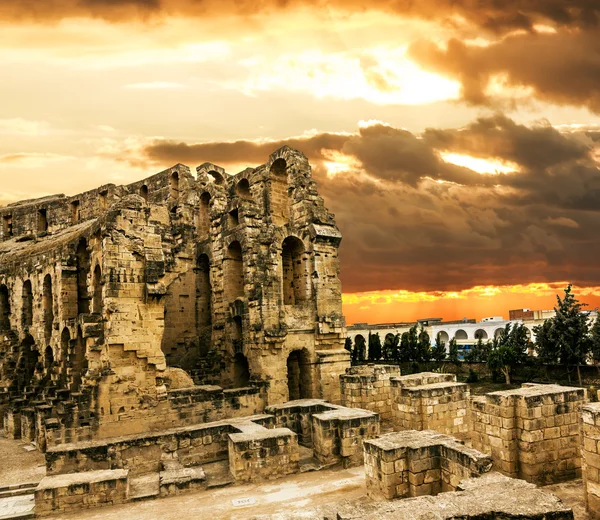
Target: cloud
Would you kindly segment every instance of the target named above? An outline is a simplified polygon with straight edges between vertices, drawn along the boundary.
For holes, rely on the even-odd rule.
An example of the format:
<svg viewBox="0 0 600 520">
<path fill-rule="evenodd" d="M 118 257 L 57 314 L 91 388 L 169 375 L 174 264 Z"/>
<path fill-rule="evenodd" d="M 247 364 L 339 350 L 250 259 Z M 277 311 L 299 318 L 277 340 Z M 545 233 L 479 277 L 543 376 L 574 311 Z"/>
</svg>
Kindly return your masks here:
<svg viewBox="0 0 600 520">
<path fill-rule="evenodd" d="M 148 90 L 156 89 L 160 90 L 165 89 L 175 89 L 186 88 L 186 86 L 182 84 L 173 82 L 157 81 L 147 82 L 135 83 L 124 85 L 124 88 L 133 89 L 150 89 Z"/>
<path fill-rule="evenodd" d="M 600 285 L 600 270 L 595 260 L 600 254 L 600 246 L 594 238 L 600 223 L 600 172 L 590 151 L 593 144 L 586 136 L 587 128 L 560 133 L 546 122 L 531 126 L 520 125 L 501 114 L 475 120 L 464 128 L 428 129 L 419 135 L 375 121 L 362 125 L 353 134 L 318 133 L 282 140 L 188 143 L 156 140 L 141 147 L 138 154 L 142 162 L 163 167 L 179 162 L 194 164 L 209 161 L 222 165 L 261 164 L 275 149 L 286 144 L 304 152 L 311 162 L 320 193 L 333 213 L 344 236 L 340 255 L 344 290 L 350 292 L 402 289 L 413 291 L 458 291 L 477 285 L 504 285 L 569 279 L 580 285 Z M 442 157 L 443 151 L 490 160 L 510 161 L 519 167 L 517 172 L 482 175 L 468 168 L 446 163 Z"/>
</svg>

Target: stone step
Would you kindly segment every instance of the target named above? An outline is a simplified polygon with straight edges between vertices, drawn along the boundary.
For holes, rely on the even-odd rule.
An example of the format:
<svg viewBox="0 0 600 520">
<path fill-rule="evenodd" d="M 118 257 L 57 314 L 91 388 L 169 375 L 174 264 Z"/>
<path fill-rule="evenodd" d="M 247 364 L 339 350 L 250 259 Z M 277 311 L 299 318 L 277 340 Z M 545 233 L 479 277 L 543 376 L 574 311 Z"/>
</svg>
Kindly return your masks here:
<svg viewBox="0 0 600 520">
<path fill-rule="evenodd" d="M 38 486 L 39 482 L 25 482 L 27 483 L 10 484 L 4 485 L 0 485 L 0 492 L 30 488 L 34 489 Z"/>
<path fill-rule="evenodd" d="M 151 474 L 142 475 L 135 477 L 131 477 L 129 480 L 129 499 L 133 501 L 158 497 L 160 492 L 160 488 L 159 473 L 153 473 Z"/>
<path fill-rule="evenodd" d="M 34 493 L 37 486 L 16 489 L 12 489 L 4 490 L 0 491 L 0 499 L 3 498 L 21 496 Z"/>
</svg>

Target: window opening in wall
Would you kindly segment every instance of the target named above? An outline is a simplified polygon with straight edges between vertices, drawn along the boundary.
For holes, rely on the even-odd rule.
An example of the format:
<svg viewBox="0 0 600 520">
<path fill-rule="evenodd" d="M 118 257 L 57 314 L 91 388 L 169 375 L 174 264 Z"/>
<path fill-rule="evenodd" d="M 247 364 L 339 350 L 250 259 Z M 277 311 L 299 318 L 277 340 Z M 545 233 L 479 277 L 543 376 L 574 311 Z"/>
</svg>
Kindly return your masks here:
<svg viewBox="0 0 600 520">
<path fill-rule="evenodd" d="M 248 361 L 246 357 L 241 353 L 237 353 L 234 357 L 234 387 L 239 388 L 248 386 L 250 379 L 250 374 Z"/>
<path fill-rule="evenodd" d="M 38 233 L 42 233 L 47 232 L 48 228 L 47 210 L 45 209 L 41 209 L 38 211 L 37 226 L 37 231 Z"/>
<path fill-rule="evenodd" d="M 210 278 L 210 264 L 208 256 L 205 254 L 199 255 L 197 266 L 197 288 L 196 292 L 197 302 L 197 306 L 198 326 L 203 327 L 210 326 L 212 322 L 212 311 L 211 306 L 212 294 L 212 290 Z"/>
<path fill-rule="evenodd" d="M 12 215 L 7 215 L 3 216 L 3 236 L 6 237 L 12 237 L 13 235 L 13 228 Z"/>
<path fill-rule="evenodd" d="M 99 205 L 101 210 L 106 210 L 107 208 L 108 195 L 108 191 L 103 191 L 99 193 Z"/>
<path fill-rule="evenodd" d="M 8 288 L 4 285 L 0 285 L 0 330 L 6 330 L 10 329 L 10 302 Z"/>
<path fill-rule="evenodd" d="M 289 218 L 290 213 L 289 206 L 287 172 L 287 164 L 285 160 L 281 158 L 274 161 L 270 169 L 270 188 L 269 192 L 270 208 L 272 214 L 273 222 L 279 226 L 285 225 Z"/>
<path fill-rule="evenodd" d="M 225 277 L 224 281 L 225 297 L 228 302 L 233 302 L 236 298 L 245 296 L 244 295 L 243 256 L 241 246 L 238 241 L 233 241 L 228 247 L 224 261 L 224 265 Z"/>
<path fill-rule="evenodd" d="M 235 227 L 239 225 L 239 214 L 237 209 L 234 209 L 228 213 L 228 227 L 231 228 Z"/>
<path fill-rule="evenodd" d="M 33 301 L 32 286 L 31 281 L 28 280 L 23 283 L 22 300 L 22 323 L 23 327 L 27 327 L 32 326 L 33 322 Z"/>
<path fill-rule="evenodd" d="M 96 265 L 92 277 L 93 291 L 92 312 L 98 314 L 102 313 L 102 274 L 100 266 Z"/>
<path fill-rule="evenodd" d="M 176 200 L 179 198 L 179 176 L 178 172 L 173 172 L 170 178 L 169 184 L 170 190 L 170 195 L 171 199 Z"/>
<path fill-rule="evenodd" d="M 88 275 L 90 268 L 90 256 L 87 247 L 87 242 L 85 239 L 81 239 L 78 244 L 76 253 L 77 275 L 77 292 L 78 314 L 85 314 L 89 313 L 89 298 L 87 284 Z"/>
<path fill-rule="evenodd" d="M 72 224 L 79 222 L 80 218 L 80 205 L 79 201 L 75 201 L 71 202 L 71 218 Z"/>
<path fill-rule="evenodd" d="M 50 369 L 54 362 L 54 355 L 53 350 L 51 346 L 47 346 L 45 350 L 44 363 L 46 369 Z"/>
<path fill-rule="evenodd" d="M 223 176 L 218 172 L 214 170 L 210 170 L 207 174 L 210 180 L 215 184 L 219 185 L 223 184 L 224 180 Z"/>
<path fill-rule="evenodd" d="M 142 198 L 147 202 L 148 200 L 148 186 L 146 185 L 142 185 L 140 188 L 139 193 Z"/>
<path fill-rule="evenodd" d="M 67 327 L 65 327 L 61 334 L 60 364 L 61 368 L 61 372 L 62 384 L 65 385 L 67 377 L 67 371 L 69 364 L 68 362 L 70 354 L 70 333 Z"/>
<path fill-rule="evenodd" d="M 44 278 L 43 286 L 42 303 L 44 319 L 44 329 L 46 339 L 51 337 L 54 318 L 53 307 L 53 302 L 52 279 L 49 273 Z"/>
<path fill-rule="evenodd" d="M 243 348 L 243 331 L 242 316 L 235 316 L 233 319 L 233 323 L 232 336 L 234 352 L 241 353 Z"/>
<path fill-rule="evenodd" d="M 20 353 L 18 361 L 15 381 L 17 388 L 17 392 L 21 393 L 28 387 L 31 385 L 38 359 L 40 354 L 35 347 L 35 341 L 31 335 L 27 334 L 21 344 Z"/>
<path fill-rule="evenodd" d="M 237 183 L 236 190 L 238 196 L 248 199 L 252 197 L 251 196 L 249 181 L 246 179 L 242 179 Z"/>
<path fill-rule="evenodd" d="M 289 400 L 293 400 L 310 398 L 310 365 L 307 361 L 304 351 L 297 350 L 290 353 L 287 360 L 287 369 Z"/>
<path fill-rule="evenodd" d="M 210 213 L 209 215 L 211 195 L 207 192 L 204 192 L 200 198 L 199 212 L 198 219 L 198 231 L 200 238 L 204 238 L 208 236 L 210 232 Z"/>
<path fill-rule="evenodd" d="M 310 281 L 306 264 L 304 246 L 301 240 L 295 237 L 288 237 L 283 241 L 282 248 L 282 272 L 283 300 L 285 305 L 296 305 L 306 301 L 310 298 Z"/>
</svg>

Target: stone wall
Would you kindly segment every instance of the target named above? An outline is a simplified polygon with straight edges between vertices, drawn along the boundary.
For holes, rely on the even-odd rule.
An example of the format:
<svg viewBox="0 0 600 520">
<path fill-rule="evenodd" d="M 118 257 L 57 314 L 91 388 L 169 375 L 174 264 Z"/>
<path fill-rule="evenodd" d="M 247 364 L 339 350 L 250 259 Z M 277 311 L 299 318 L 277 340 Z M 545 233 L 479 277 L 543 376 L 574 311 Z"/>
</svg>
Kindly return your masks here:
<svg viewBox="0 0 600 520">
<path fill-rule="evenodd" d="M 345 374 L 340 376 L 341 404 L 351 408 L 361 408 L 378 413 L 382 420 L 392 420 L 392 402 L 390 376 L 400 376 L 400 368 L 396 365 L 367 365 L 348 368 Z"/>
<path fill-rule="evenodd" d="M 452 374 L 429 373 L 426 372 L 391 378 L 391 394 L 393 399 L 392 422 L 396 428 L 416 430 L 430 429 L 442 433 L 463 436 L 467 435 L 469 431 L 469 390 L 468 385 L 456 382 L 456 376 Z"/>
<path fill-rule="evenodd" d="M 600 519 L 600 403 L 593 403 L 582 406 L 582 443 L 581 447 L 582 459 L 582 470 L 586 508 L 591 520 L 596 520 Z"/>
<path fill-rule="evenodd" d="M 472 444 L 474 448 L 491 455 L 494 461 L 495 469 L 509 476 L 523 479 L 533 483 L 546 484 L 581 477 L 581 467 L 579 421 L 582 406 L 586 401 L 586 394 L 584 389 L 554 385 L 540 385 L 528 384 L 516 390 L 494 392 L 473 399 L 471 404 L 472 416 Z"/>
<path fill-rule="evenodd" d="M 456 490 L 461 481 L 490 471 L 492 464 L 491 458 L 475 450 L 467 448 L 452 437 L 429 430 L 420 431 L 408 430 L 401 432 L 390 433 L 364 443 L 367 493 L 372 498 L 382 497 L 389 499 L 433 495 L 443 492 Z"/>
</svg>

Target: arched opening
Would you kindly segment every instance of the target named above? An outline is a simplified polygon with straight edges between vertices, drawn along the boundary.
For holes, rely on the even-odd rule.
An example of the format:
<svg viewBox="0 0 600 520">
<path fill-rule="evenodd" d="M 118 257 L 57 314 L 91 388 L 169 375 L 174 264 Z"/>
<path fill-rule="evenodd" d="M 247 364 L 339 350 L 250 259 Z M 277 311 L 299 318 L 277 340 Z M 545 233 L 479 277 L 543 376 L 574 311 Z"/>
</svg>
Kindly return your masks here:
<svg viewBox="0 0 600 520">
<path fill-rule="evenodd" d="M 446 346 L 449 342 L 449 336 L 447 332 L 445 331 L 440 331 L 439 334 L 439 340 L 445 344 Z"/>
<path fill-rule="evenodd" d="M 284 159 L 280 158 L 274 161 L 270 169 L 270 208 L 273 220 L 276 225 L 281 226 L 287 223 L 289 216 L 288 184 L 287 179 L 287 164 Z"/>
<path fill-rule="evenodd" d="M 488 335 L 486 331 L 483 329 L 477 329 L 474 334 L 475 339 L 477 340 L 482 339 L 480 340 L 484 340 L 488 339 Z"/>
<path fill-rule="evenodd" d="M 42 233 L 47 232 L 48 228 L 47 210 L 45 209 L 41 209 L 38 211 L 37 224 L 37 229 L 38 233 Z"/>
<path fill-rule="evenodd" d="M 494 338 L 499 338 L 502 333 L 503 335 L 504 329 L 502 328 L 497 328 L 494 332 Z"/>
<path fill-rule="evenodd" d="M 141 186 L 139 190 L 139 194 L 147 203 L 148 199 L 148 186 L 144 184 L 144 185 Z"/>
<path fill-rule="evenodd" d="M 87 280 L 90 267 L 90 257 L 87 246 L 87 242 L 85 239 L 81 239 L 78 244 L 76 254 L 77 276 L 77 292 L 78 314 L 85 314 L 89 313 L 89 298 L 87 286 Z"/>
<path fill-rule="evenodd" d="M 197 227 L 200 238 L 205 238 L 209 236 L 210 232 L 210 217 L 209 213 L 211 196 L 208 192 L 204 192 L 200 198 L 200 204 L 198 218 L 198 225 Z"/>
<path fill-rule="evenodd" d="M 79 201 L 76 200 L 71 202 L 71 220 L 72 224 L 75 224 L 79 222 L 80 218 L 80 205 Z"/>
<path fill-rule="evenodd" d="M 0 330 L 6 330 L 10 329 L 10 302 L 8 288 L 4 285 L 0 285 Z"/>
<path fill-rule="evenodd" d="M 248 361 L 246 357 L 241 353 L 237 353 L 234 357 L 234 388 L 247 387 L 250 380 L 250 374 Z"/>
<path fill-rule="evenodd" d="M 228 228 L 230 229 L 239 225 L 239 216 L 238 209 L 232 209 L 228 214 Z"/>
<path fill-rule="evenodd" d="M 13 215 L 9 214 L 8 215 L 4 215 L 2 220 L 3 232 L 3 237 L 5 238 L 14 236 L 13 235 L 13 223 L 12 216 Z"/>
<path fill-rule="evenodd" d="M 310 365 L 308 362 L 307 356 L 304 350 L 297 350 L 290 353 L 287 360 L 287 374 L 288 382 L 289 400 L 306 399 L 311 397 L 311 388 Z"/>
<path fill-rule="evenodd" d="M 31 335 L 27 334 L 21 344 L 19 358 L 17 363 L 16 376 L 17 391 L 20 393 L 24 391 L 26 387 L 31 385 L 37 363 L 38 363 L 39 353 L 35 347 L 35 341 Z"/>
<path fill-rule="evenodd" d="M 178 172 L 173 172 L 169 179 L 170 197 L 171 199 L 176 200 L 179 198 L 179 176 Z"/>
<path fill-rule="evenodd" d="M 32 285 L 30 280 L 26 280 L 23 284 L 22 297 L 22 326 L 27 327 L 32 326 L 33 322 L 33 302 Z"/>
<path fill-rule="evenodd" d="M 239 197 L 248 199 L 251 198 L 250 186 L 248 180 L 244 178 L 239 181 L 236 186 L 236 192 Z"/>
<path fill-rule="evenodd" d="M 234 352 L 238 353 L 242 352 L 243 346 L 243 324 L 241 316 L 235 316 L 233 319 L 232 338 L 233 348 Z"/>
<path fill-rule="evenodd" d="M 226 301 L 231 302 L 237 298 L 244 296 L 244 288 L 243 257 L 241 245 L 238 241 L 234 241 L 228 246 L 224 262 L 224 269 L 225 273 L 224 282 L 224 289 Z"/>
<path fill-rule="evenodd" d="M 282 248 L 282 272 L 283 300 L 285 305 L 296 305 L 308 300 L 310 297 L 310 281 L 304 258 L 304 245 L 297 237 L 288 237 L 283 241 Z"/>
<path fill-rule="evenodd" d="M 223 176 L 218 172 L 216 170 L 212 170 L 207 173 L 207 174 L 210 180 L 215 184 L 219 185 L 223 184 L 224 180 Z"/>
<path fill-rule="evenodd" d="M 54 355 L 53 350 L 51 346 L 47 346 L 45 350 L 44 363 L 46 369 L 47 369 L 51 368 L 54 362 Z"/>
<path fill-rule="evenodd" d="M 44 278 L 43 285 L 42 304 L 44 319 L 45 338 L 50 338 L 54 321 L 53 300 L 52 279 L 50 274 L 47 274 Z"/>
<path fill-rule="evenodd" d="M 108 192 L 109 191 L 105 190 L 99 193 L 99 206 L 102 211 L 106 210 L 108 205 Z"/>
<path fill-rule="evenodd" d="M 466 331 L 462 329 L 458 329 L 455 334 L 454 337 L 454 339 L 459 340 L 464 340 L 468 339 L 468 336 Z"/>
<path fill-rule="evenodd" d="M 94 313 L 101 314 L 102 312 L 103 295 L 102 294 L 102 274 L 100 266 L 97 264 L 94 270 L 92 278 L 93 284 L 93 289 L 92 312 Z"/>
<path fill-rule="evenodd" d="M 199 328 L 211 326 L 212 322 L 212 289 L 210 277 L 210 262 L 207 254 L 202 254 L 198 257 L 197 266 L 196 289 L 196 296 L 197 318 Z"/>
</svg>

